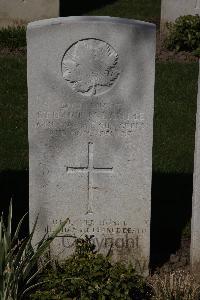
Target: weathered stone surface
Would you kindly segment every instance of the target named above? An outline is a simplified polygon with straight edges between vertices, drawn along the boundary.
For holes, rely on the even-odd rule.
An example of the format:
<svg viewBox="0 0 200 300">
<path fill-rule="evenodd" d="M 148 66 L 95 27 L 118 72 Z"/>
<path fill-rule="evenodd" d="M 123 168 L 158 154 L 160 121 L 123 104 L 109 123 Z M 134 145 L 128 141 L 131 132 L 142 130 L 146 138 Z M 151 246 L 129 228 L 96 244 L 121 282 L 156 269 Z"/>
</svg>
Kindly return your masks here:
<svg viewBox="0 0 200 300">
<path fill-rule="evenodd" d="M 194 164 L 193 185 L 193 193 L 192 212 L 191 233 L 191 256 L 190 254 L 191 261 L 191 265 L 194 272 L 198 271 L 200 277 L 200 75 L 199 77 L 198 92 L 197 103 L 196 124 L 195 145 Z"/>
<path fill-rule="evenodd" d="M 111 247 L 114 260 L 131 261 L 140 273 L 147 273 L 149 258 L 152 156 L 155 50 L 155 26 L 151 24 L 132 20 L 104 17 L 70 17 L 34 22 L 28 25 L 27 39 L 28 43 L 28 78 L 29 124 L 30 176 L 30 221 L 31 227 L 37 215 L 40 212 L 36 241 L 46 232 L 51 232 L 56 224 L 68 217 L 70 221 L 52 247 L 53 255 L 63 250 L 63 256 L 72 253 L 74 246 L 74 240 L 63 236 L 69 233 L 81 238 L 87 235 L 94 235 L 93 240 L 100 252 L 107 253 Z"/>
<path fill-rule="evenodd" d="M 31 21 L 38 20 L 46 18 L 58 17 L 59 15 L 59 0 L 1 0 L 0 3 L 0 27 L 2 27 L 10 25 L 18 25 L 25 24 Z"/>
<path fill-rule="evenodd" d="M 200 14 L 200 0 L 162 0 L 161 3 L 161 32 L 165 34 L 166 28 L 166 22 L 173 22 L 179 17 L 185 15 L 191 15 Z"/>
</svg>

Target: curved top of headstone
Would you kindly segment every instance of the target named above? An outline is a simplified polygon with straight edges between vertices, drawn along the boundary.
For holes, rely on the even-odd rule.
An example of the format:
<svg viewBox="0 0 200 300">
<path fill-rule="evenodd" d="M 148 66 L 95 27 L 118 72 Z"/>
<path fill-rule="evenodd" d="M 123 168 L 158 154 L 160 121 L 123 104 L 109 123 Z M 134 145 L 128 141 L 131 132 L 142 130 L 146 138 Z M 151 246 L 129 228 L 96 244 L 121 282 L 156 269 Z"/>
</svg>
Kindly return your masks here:
<svg viewBox="0 0 200 300">
<path fill-rule="evenodd" d="M 128 25 L 141 26 L 146 28 L 147 29 L 153 29 L 157 26 L 155 24 L 147 22 L 131 19 L 114 17 L 106 16 L 72 16 L 68 17 L 63 17 L 47 19 L 32 22 L 28 24 L 28 29 L 41 27 L 48 26 L 57 25 L 65 23 L 80 22 L 103 22 L 108 23 L 108 22 L 112 23 Z"/>
</svg>

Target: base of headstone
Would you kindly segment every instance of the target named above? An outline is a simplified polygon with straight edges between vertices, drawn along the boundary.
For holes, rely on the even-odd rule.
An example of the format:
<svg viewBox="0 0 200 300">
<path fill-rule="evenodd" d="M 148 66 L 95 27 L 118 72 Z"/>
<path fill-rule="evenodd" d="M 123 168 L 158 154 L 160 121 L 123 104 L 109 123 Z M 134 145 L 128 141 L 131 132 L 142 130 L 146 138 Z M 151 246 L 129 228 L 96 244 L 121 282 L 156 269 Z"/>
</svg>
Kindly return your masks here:
<svg viewBox="0 0 200 300">
<path fill-rule="evenodd" d="M 27 25 L 29 22 L 47 18 L 59 17 L 59 0 L 35 0 L 37 1 L 31 0 L 0 0 L 0 27 L 17 26 Z"/>
</svg>

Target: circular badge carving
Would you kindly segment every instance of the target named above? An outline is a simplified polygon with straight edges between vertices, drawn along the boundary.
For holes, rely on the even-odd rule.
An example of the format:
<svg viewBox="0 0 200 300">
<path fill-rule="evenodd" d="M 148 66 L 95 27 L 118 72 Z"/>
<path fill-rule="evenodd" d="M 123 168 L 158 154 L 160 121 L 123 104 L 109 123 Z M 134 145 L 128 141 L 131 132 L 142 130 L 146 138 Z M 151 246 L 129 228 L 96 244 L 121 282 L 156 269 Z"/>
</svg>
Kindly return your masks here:
<svg viewBox="0 0 200 300">
<path fill-rule="evenodd" d="M 62 60 L 62 71 L 63 77 L 67 82 L 70 87 L 75 91 L 83 95 L 88 96 L 98 95 L 107 91 L 111 88 L 119 76 L 118 55 L 111 45 L 105 42 L 97 39 L 86 39 L 78 41 L 69 48 L 65 53 Z"/>
</svg>

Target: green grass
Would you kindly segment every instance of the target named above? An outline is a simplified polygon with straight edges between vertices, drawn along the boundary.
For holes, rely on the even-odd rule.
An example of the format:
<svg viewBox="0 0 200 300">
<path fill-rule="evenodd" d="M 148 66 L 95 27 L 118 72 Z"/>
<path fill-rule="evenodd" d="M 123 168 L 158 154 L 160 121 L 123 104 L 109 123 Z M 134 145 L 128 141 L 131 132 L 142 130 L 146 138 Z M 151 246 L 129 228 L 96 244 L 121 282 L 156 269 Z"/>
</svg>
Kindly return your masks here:
<svg viewBox="0 0 200 300">
<path fill-rule="evenodd" d="M 194 145 L 195 137 L 195 128 L 196 120 L 195 118 L 196 112 L 197 90 L 198 64 L 194 63 L 187 64 L 175 63 L 158 63 L 156 69 L 155 103 L 154 130 L 153 164 L 153 171 L 167 173 L 193 173 L 193 167 Z"/>
<path fill-rule="evenodd" d="M 88 12 L 87 15 L 108 16 L 127 18 L 132 18 L 142 20 L 150 20 L 159 19 L 160 15 L 160 5 L 161 0 L 138 0 L 140 1 L 134 0 L 117 0 L 112 3 L 104 6 L 104 7 L 91 11 Z"/>
<path fill-rule="evenodd" d="M 0 170 L 4 170 L 8 169 L 15 170 L 22 170 L 28 168 L 28 152 L 27 129 L 27 99 L 26 76 L 26 59 L 22 57 L 14 58 L 16 57 L 0 57 L 0 131 Z"/>
<path fill-rule="evenodd" d="M 14 27 L 9 26 L 9 27 L 0 29 L 0 48 L 8 48 L 12 50 L 18 48 L 22 47 L 26 47 L 26 30 L 25 26 L 20 26 Z"/>
<path fill-rule="evenodd" d="M 183 64 L 177 63 L 157 63 L 156 68 L 155 107 L 154 130 L 153 165 L 153 170 L 157 172 L 172 173 L 192 173 L 193 169 L 194 143 L 196 103 L 197 91 L 198 64 L 194 63 L 187 63 Z M 26 60 L 22 57 L 0 57 L 0 88 L 1 92 L 0 97 L 0 158 L 0 170 L 5 170 L 7 169 L 16 170 L 28 169 L 27 112 L 26 68 Z"/>
</svg>

